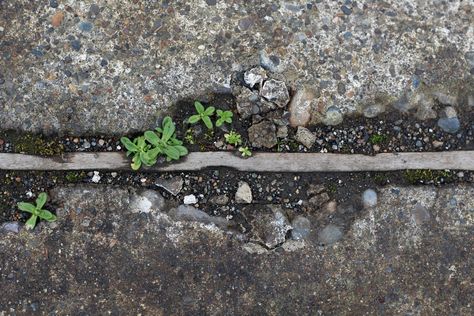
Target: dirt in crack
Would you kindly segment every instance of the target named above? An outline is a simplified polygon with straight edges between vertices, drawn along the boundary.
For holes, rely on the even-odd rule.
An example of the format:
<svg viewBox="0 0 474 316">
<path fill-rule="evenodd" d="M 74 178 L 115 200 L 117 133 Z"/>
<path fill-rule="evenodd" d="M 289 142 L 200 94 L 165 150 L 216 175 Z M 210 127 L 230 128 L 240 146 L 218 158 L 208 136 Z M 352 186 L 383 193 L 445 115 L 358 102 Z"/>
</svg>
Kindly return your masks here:
<svg viewBox="0 0 474 316">
<path fill-rule="evenodd" d="M 11 221 L 25 221 L 27 216 L 18 211 L 16 203 L 20 201 L 33 201 L 38 194 L 60 186 L 83 184 L 100 185 L 113 185 L 158 190 L 168 202 L 176 206 L 183 204 L 186 196 L 194 195 L 197 200 L 194 206 L 212 216 L 226 217 L 233 220 L 242 232 L 250 231 L 251 212 L 275 206 L 280 207 L 290 220 L 299 215 L 312 215 L 318 222 L 325 223 L 329 220 L 342 220 L 343 224 L 360 210 L 357 200 L 364 189 L 390 185 L 401 186 L 419 184 L 445 185 L 474 182 L 474 172 L 466 171 L 442 171 L 420 170 L 396 172 L 321 173 L 248 173 L 221 168 L 214 170 L 206 170 L 198 172 L 173 173 L 109 172 L 87 172 L 81 171 L 59 172 L 20 172 L 0 171 L 0 223 Z M 252 191 L 251 204 L 244 204 L 236 200 L 236 193 L 240 182 L 246 182 Z M 345 215 L 338 219 L 331 217 L 335 206 L 335 202 Z M 55 209 L 54 203 L 50 208 Z"/>
</svg>

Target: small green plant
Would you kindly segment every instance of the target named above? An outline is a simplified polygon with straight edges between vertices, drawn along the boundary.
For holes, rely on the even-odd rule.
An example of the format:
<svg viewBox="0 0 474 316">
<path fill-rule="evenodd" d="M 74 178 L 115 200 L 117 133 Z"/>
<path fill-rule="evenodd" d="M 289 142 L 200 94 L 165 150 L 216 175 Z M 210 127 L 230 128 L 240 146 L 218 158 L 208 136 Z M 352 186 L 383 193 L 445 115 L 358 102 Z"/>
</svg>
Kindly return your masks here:
<svg viewBox="0 0 474 316">
<path fill-rule="evenodd" d="M 84 178 L 85 178 L 86 175 L 85 172 L 71 171 L 72 172 L 68 172 L 65 177 L 68 182 L 75 182 L 79 181 Z"/>
<path fill-rule="evenodd" d="M 156 128 L 156 132 L 152 131 L 146 131 L 143 136 L 136 137 L 133 142 L 126 137 L 122 137 L 121 141 L 127 149 L 127 156 L 133 155 L 131 166 L 133 170 L 138 170 L 142 165 L 151 166 L 157 162 L 157 157 L 161 155 L 166 156 L 167 161 L 176 160 L 185 155 L 189 152 L 183 145 L 182 141 L 177 139 L 175 132 L 176 128 L 171 118 L 168 116 L 163 119 L 162 127 Z"/>
<path fill-rule="evenodd" d="M 383 143 L 387 140 L 387 136 L 386 135 L 376 134 L 372 134 L 369 139 L 369 141 L 373 144 L 379 144 Z"/>
<path fill-rule="evenodd" d="M 230 111 L 223 111 L 219 109 L 216 111 L 218 119 L 216 121 L 216 126 L 219 127 L 225 123 L 227 123 L 231 124 L 232 122 L 233 113 Z"/>
<path fill-rule="evenodd" d="M 161 154 L 166 156 L 167 161 L 175 160 L 179 160 L 179 158 L 188 154 L 188 150 L 183 146 L 182 147 L 183 142 L 177 139 L 175 133 L 176 127 L 169 116 L 163 119 L 162 128 L 156 128 L 156 133 L 153 131 L 146 131 L 144 135 L 146 140 L 155 147 L 149 151 L 149 155 L 154 158 L 156 163 L 156 157 Z"/>
<path fill-rule="evenodd" d="M 187 143 L 192 145 L 195 144 L 194 133 L 193 135 L 193 131 L 191 128 L 186 131 L 184 139 Z"/>
<path fill-rule="evenodd" d="M 190 116 L 188 120 L 189 123 L 194 124 L 202 120 L 208 129 L 213 129 L 213 124 L 210 118 L 214 113 L 215 109 L 214 107 L 210 106 L 206 108 L 198 101 L 195 101 L 194 105 L 196 110 L 198 114 Z"/>
<path fill-rule="evenodd" d="M 247 158 L 251 156 L 252 154 L 252 153 L 248 147 L 240 147 L 239 150 L 240 154 L 241 152 L 242 157 Z"/>
<path fill-rule="evenodd" d="M 36 200 L 36 206 L 30 203 L 24 202 L 19 202 L 17 205 L 20 210 L 25 212 L 32 213 L 31 217 L 27 220 L 26 225 L 26 229 L 33 229 L 36 225 L 38 217 L 49 222 L 53 222 L 58 218 L 53 214 L 49 211 L 43 208 L 47 200 L 47 194 L 43 192 L 39 194 Z"/>
<path fill-rule="evenodd" d="M 232 131 L 229 133 L 224 134 L 225 141 L 229 144 L 236 146 L 241 144 L 242 142 L 241 135 L 238 133 L 234 131 Z"/>
<path fill-rule="evenodd" d="M 141 136 L 134 139 L 133 142 L 127 137 L 122 137 L 121 140 L 122 144 L 126 147 L 127 151 L 127 157 L 133 155 L 131 166 L 132 170 L 138 170 L 141 166 L 143 164 L 147 166 L 152 166 L 156 161 L 156 154 L 155 157 L 151 156 L 155 153 L 150 153 L 151 145 L 147 144 L 144 136 Z"/>
</svg>

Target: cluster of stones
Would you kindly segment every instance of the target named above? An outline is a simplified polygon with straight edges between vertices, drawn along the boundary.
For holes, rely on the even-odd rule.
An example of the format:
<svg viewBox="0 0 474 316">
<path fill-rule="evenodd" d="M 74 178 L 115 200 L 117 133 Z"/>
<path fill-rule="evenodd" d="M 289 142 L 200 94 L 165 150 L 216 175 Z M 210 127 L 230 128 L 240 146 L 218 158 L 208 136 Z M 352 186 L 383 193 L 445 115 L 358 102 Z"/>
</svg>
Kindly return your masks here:
<svg viewBox="0 0 474 316">
<path fill-rule="evenodd" d="M 283 78 L 278 74 L 274 74 L 259 66 L 246 71 L 243 76 L 243 83 L 234 85 L 232 92 L 236 97 L 238 114 L 244 119 L 251 119 L 252 124 L 248 131 L 249 140 L 254 148 L 271 148 L 277 145 L 279 139 L 284 139 L 288 137 L 289 127 L 297 128 L 294 139 L 307 148 L 312 147 L 316 140 L 316 136 L 305 127 L 318 123 L 332 126 L 342 124 L 344 115 L 337 106 L 331 106 L 325 109 L 324 105 L 318 104 L 317 92 L 309 87 L 304 86 L 291 93 Z M 459 97 L 455 93 L 443 91 L 431 91 L 420 89 L 407 93 L 397 100 L 374 102 L 370 104 L 361 105 L 359 109 L 360 114 L 367 118 L 375 118 L 390 108 L 405 113 L 413 113 L 418 120 L 438 119 L 437 125 L 445 132 L 455 134 L 460 128 L 461 124 L 456 109 L 460 103 Z M 468 107 L 474 106 L 474 98 L 468 98 Z"/>
</svg>

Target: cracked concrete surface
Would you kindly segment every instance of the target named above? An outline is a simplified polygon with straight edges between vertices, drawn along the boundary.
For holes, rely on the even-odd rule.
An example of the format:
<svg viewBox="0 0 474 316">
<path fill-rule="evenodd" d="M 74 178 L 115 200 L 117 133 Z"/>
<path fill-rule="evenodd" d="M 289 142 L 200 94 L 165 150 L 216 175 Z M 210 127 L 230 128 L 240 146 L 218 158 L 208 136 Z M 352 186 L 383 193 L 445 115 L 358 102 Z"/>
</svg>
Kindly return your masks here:
<svg viewBox="0 0 474 316">
<path fill-rule="evenodd" d="M 384 108 L 394 104 L 404 109 L 420 102 L 429 106 L 417 116 L 437 116 L 429 108 L 435 100 L 447 102 L 464 109 L 473 96 L 474 56 L 474 1 L 355 1 L 344 4 L 340 1 L 185 1 L 37 1 L 20 0 L 0 2 L 0 128 L 50 133 L 56 132 L 74 134 L 125 133 L 155 127 L 158 117 L 173 104 L 182 99 L 207 99 L 210 93 L 230 93 L 231 76 L 259 64 L 286 82 L 293 92 L 305 86 L 315 90 L 312 112 L 314 123 L 318 123 L 327 109 L 334 106 L 344 113 L 377 113 L 373 106 Z"/>
<path fill-rule="evenodd" d="M 17 234 L 3 232 L 0 239 L 0 314 L 12 312 L 73 314 L 79 311 L 89 314 L 145 314 L 164 315 L 172 311 L 177 314 L 255 315 L 334 314 L 393 314 L 470 315 L 473 309 L 472 250 L 474 246 L 473 185 L 437 187 L 386 187 L 379 190 L 378 205 L 358 212 L 331 224 L 338 226 L 343 233 L 342 238 L 330 246 L 322 246 L 316 237 L 326 224 L 307 214 L 312 224 L 310 234 L 302 241 L 288 240 L 274 250 L 257 249 L 241 234 L 219 228 L 213 224 L 177 220 L 167 215 L 169 208 L 163 206 L 148 213 L 135 212 L 132 202 L 137 193 L 132 189 L 91 185 L 53 189 L 51 193 L 59 215 L 57 223 L 41 224 L 34 233 L 22 230 Z"/>
</svg>

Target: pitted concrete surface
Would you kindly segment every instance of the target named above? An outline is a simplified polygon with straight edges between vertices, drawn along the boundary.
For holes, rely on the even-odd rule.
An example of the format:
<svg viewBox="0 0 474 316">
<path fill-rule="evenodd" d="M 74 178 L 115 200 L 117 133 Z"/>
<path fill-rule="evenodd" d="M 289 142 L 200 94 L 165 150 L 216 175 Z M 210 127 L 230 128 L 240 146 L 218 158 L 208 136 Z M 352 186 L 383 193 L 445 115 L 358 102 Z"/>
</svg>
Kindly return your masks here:
<svg viewBox="0 0 474 316">
<path fill-rule="evenodd" d="M 50 133 L 54 132 L 75 134 L 124 133 L 154 127 L 159 116 L 173 104 L 182 99 L 205 99 L 211 93 L 229 93 L 233 75 L 259 64 L 284 81 L 293 92 L 306 87 L 314 91 L 312 105 L 313 123 L 318 123 L 328 108 L 338 108 L 344 113 L 362 112 L 370 115 L 393 105 L 405 111 L 421 104 L 424 108 L 417 115 L 422 118 L 437 116 L 430 108 L 435 100 L 464 109 L 473 102 L 474 50 L 474 4 L 472 0 L 432 1 L 241 1 L 237 0 L 145 1 L 7 0 L 0 3 L 0 128 Z"/>
<path fill-rule="evenodd" d="M 363 314 L 472 315 L 474 296 L 472 274 L 474 263 L 472 252 L 474 245 L 473 186 L 435 187 L 388 187 L 378 190 L 377 205 L 353 213 L 347 212 L 335 222 L 330 215 L 325 221 L 314 220 L 321 214 L 304 214 L 311 222 L 309 235 L 298 241 L 288 239 L 274 250 L 268 250 L 252 242 L 243 235 L 208 222 L 182 221 L 170 216 L 170 206 L 163 203 L 156 195 L 146 203 L 137 203 L 137 192 L 133 189 L 89 185 L 54 189 L 51 194 L 57 207 L 58 223 L 41 224 L 34 233 L 21 229 L 20 233 L 2 232 L 0 239 L 0 315 L 23 313 L 62 314 L 223 315 L 359 315 Z M 150 198 L 154 192 L 139 195 Z M 331 245 L 322 245 L 331 239 Z"/>
</svg>

